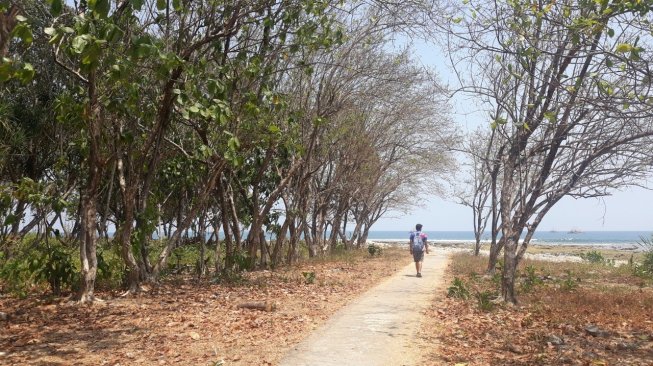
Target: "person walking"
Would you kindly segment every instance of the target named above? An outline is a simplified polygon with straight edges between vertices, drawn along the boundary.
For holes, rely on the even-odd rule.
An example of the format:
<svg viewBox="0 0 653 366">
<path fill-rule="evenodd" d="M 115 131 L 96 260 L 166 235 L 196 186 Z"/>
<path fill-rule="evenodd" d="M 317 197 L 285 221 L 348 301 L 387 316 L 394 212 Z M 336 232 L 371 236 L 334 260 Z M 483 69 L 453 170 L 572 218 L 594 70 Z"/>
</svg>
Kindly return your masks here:
<svg viewBox="0 0 653 366">
<path fill-rule="evenodd" d="M 421 232 L 423 226 L 420 224 L 416 224 L 416 231 L 411 232 L 409 242 L 410 252 L 413 256 L 415 262 L 416 272 L 417 272 L 416 277 L 422 277 L 421 272 L 424 257 L 424 253 L 429 253 L 427 241 L 427 235 Z"/>
</svg>

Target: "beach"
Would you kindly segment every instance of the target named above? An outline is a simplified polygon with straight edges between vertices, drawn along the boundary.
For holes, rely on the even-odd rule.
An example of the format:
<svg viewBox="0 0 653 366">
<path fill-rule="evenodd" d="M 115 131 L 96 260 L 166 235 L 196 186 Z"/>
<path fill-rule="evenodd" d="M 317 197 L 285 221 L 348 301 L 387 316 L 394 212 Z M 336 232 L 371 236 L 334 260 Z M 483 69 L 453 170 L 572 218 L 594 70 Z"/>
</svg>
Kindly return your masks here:
<svg viewBox="0 0 653 366">
<path fill-rule="evenodd" d="M 596 251 L 600 253 L 606 259 L 611 260 L 615 260 L 615 264 L 625 264 L 632 258 L 637 261 L 642 255 L 642 253 L 645 248 L 635 243 L 615 245 L 600 243 L 574 244 L 556 243 L 538 244 L 540 243 L 531 243 L 526 251 L 525 258 L 560 262 L 558 261 L 582 262 L 581 254 Z M 473 251 L 474 247 L 474 241 L 448 241 L 438 240 L 429 242 L 430 248 L 438 248 L 453 252 L 468 251 Z M 391 239 L 385 240 L 368 240 L 367 244 L 375 244 L 385 247 L 389 246 L 398 247 L 407 247 L 409 240 Z M 490 244 L 482 242 L 480 254 L 485 255 L 489 255 Z"/>
</svg>

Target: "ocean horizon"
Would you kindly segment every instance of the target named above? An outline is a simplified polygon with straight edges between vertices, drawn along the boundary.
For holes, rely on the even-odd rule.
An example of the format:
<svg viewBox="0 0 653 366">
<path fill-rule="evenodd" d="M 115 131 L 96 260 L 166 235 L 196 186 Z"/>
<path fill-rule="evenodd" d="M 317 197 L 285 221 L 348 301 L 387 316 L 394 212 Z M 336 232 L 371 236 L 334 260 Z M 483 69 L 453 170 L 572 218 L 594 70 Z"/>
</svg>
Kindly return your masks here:
<svg viewBox="0 0 653 366">
<path fill-rule="evenodd" d="M 536 232 L 531 240 L 531 244 L 536 245 L 590 245 L 624 247 L 637 246 L 642 242 L 642 238 L 650 239 L 653 234 L 653 231 L 574 231 L 570 232 L 564 231 L 548 231 Z M 446 242 L 463 243 L 474 242 L 474 233 L 471 231 L 431 231 L 425 230 L 429 241 L 434 242 Z M 369 231 L 368 240 L 387 241 L 408 241 L 410 231 Z M 482 234 L 482 242 L 490 242 L 490 234 Z"/>
<path fill-rule="evenodd" d="M 640 248 L 643 239 L 651 239 L 653 235 L 653 230 L 649 231 L 546 231 L 536 232 L 531 240 L 530 245 L 574 245 L 601 246 L 619 248 Z M 430 243 L 452 243 L 457 244 L 474 243 L 474 231 L 434 231 L 424 230 Z M 395 230 L 391 231 L 376 230 L 370 231 L 367 240 L 372 241 L 397 242 L 409 242 L 410 231 Z M 490 243 L 490 233 L 482 234 L 481 241 L 485 243 Z M 266 233 L 267 239 L 273 239 L 274 235 Z M 218 237 L 224 239 L 224 234 L 221 230 Z M 346 237 L 351 238 L 352 233 L 348 231 Z M 155 240 L 158 236 L 157 231 L 152 236 Z M 211 236 L 211 232 L 207 232 L 207 238 Z M 242 235 L 247 236 L 246 229 Z M 325 236 L 329 237 L 330 233 L 328 231 Z"/>
</svg>

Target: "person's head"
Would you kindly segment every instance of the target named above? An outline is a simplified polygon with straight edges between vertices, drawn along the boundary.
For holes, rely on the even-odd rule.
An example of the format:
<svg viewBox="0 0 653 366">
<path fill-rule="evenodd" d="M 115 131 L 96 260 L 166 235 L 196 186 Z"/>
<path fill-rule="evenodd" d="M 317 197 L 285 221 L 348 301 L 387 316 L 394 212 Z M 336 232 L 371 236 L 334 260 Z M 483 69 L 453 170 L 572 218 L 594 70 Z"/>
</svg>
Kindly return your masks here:
<svg viewBox="0 0 653 366">
<path fill-rule="evenodd" d="M 422 229 L 422 224 L 416 224 L 416 229 L 417 231 L 421 231 Z"/>
</svg>

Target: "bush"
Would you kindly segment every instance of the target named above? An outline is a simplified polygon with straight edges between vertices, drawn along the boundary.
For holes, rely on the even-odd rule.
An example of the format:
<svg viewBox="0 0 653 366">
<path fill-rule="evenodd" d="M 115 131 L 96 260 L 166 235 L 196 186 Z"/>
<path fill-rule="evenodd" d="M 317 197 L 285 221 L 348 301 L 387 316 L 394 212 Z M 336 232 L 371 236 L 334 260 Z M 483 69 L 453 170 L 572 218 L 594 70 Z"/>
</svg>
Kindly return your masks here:
<svg viewBox="0 0 653 366">
<path fill-rule="evenodd" d="M 37 261 L 31 261 L 30 269 L 35 275 L 36 279 L 47 282 L 50 286 L 51 290 L 54 295 L 61 295 L 62 288 L 72 288 L 76 279 L 75 274 L 76 270 L 73 264 L 71 253 L 60 245 L 53 245 L 48 248 Z"/>
<path fill-rule="evenodd" d="M 606 258 L 599 252 L 595 250 L 594 250 L 587 253 L 581 253 L 580 256 L 583 260 L 587 261 L 594 264 L 598 264 L 614 266 L 614 260 L 611 260 Z"/>
<path fill-rule="evenodd" d="M 15 249 L 14 254 L 1 265 L 0 276 L 3 280 L 7 290 L 21 297 L 25 296 L 34 287 L 47 283 L 54 295 L 60 295 L 64 289 L 72 289 L 76 284 L 77 279 L 76 275 L 77 271 L 73 258 L 75 251 L 58 242 L 45 243 L 35 239 L 24 239 Z"/>
<path fill-rule="evenodd" d="M 455 277 L 453 283 L 448 289 L 448 297 L 453 297 L 463 299 L 469 299 L 470 293 L 468 288 L 466 284 L 461 278 Z"/>
<path fill-rule="evenodd" d="M 316 276 L 315 272 L 311 271 L 312 272 L 302 272 L 303 277 L 304 275 L 305 283 L 307 284 L 311 284 L 315 283 L 316 277 Z"/>
<path fill-rule="evenodd" d="M 521 284 L 523 292 L 528 292 L 532 291 L 534 287 L 543 284 L 542 279 L 536 275 L 535 268 L 532 266 L 528 266 L 525 268 L 526 272 L 526 276 Z"/>
<path fill-rule="evenodd" d="M 376 256 L 380 256 L 382 253 L 382 247 L 378 245 L 374 244 L 370 244 L 368 247 L 368 251 L 372 257 L 376 255 Z"/>
<path fill-rule="evenodd" d="M 494 306 L 494 304 L 492 300 L 497 297 L 497 293 L 492 291 L 484 291 L 482 292 L 477 292 L 476 294 L 476 298 L 478 302 L 479 308 L 484 311 L 489 311 L 493 310 Z"/>
<path fill-rule="evenodd" d="M 640 238 L 639 244 L 644 250 L 644 257 L 641 264 L 635 266 L 638 272 L 642 274 L 648 274 L 649 276 L 653 276 L 653 235 L 649 238 Z"/>
<path fill-rule="evenodd" d="M 578 282 L 580 282 L 580 279 L 576 278 L 574 278 L 573 273 L 572 271 L 568 270 L 565 271 L 566 275 L 565 277 L 562 281 L 561 284 L 561 288 L 566 291 L 571 291 L 575 290 L 578 286 Z"/>
</svg>

